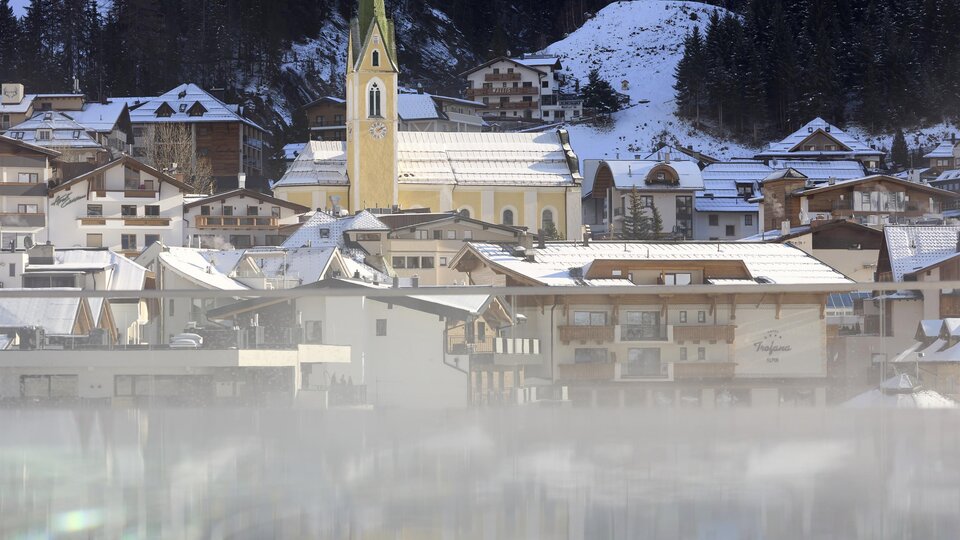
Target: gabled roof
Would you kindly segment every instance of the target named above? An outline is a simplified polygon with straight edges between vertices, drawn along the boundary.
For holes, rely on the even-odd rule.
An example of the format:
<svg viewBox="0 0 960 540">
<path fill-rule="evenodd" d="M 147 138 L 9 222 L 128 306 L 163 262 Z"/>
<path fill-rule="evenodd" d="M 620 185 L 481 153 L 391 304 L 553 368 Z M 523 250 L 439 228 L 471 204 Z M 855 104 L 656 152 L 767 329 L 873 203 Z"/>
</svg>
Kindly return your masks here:
<svg viewBox="0 0 960 540">
<path fill-rule="evenodd" d="M 337 218 L 321 211 L 317 212 L 283 243 L 283 247 L 288 248 L 309 247 L 345 247 L 344 240 L 344 232 L 350 230 L 390 230 L 387 226 L 369 211 L 365 210 L 350 216 Z"/>
<path fill-rule="evenodd" d="M 884 175 L 873 175 L 856 179 L 841 181 L 831 184 L 819 186 L 802 192 L 803 196 L 814 195 L 838 189 L 843 189 L 864 183 L 875 181 L 886 182 L 921 191 L 924 191 L 930 194 L 948 198 L 959 198 L 960 194 L 929 186 L 924 184 L 916 183 L 890 176 Z"/>
<path fill-rule="evenodd" d="M 248 288 L 230 277 L 214 265 L 210 263 L 208 259 L 204 257 L 204 250 L 171 246 L 166 248 L 158 254 L 158 260 L 168 269 L 188 281 L 201 288 L 216 290 L 244 290 Z M 214 250 L 206 250 L 215 253 L 220 253 Z"/>
<path fill-rule="evenodd" d="M 130 110 L 131 122 L 135 124 L 156 123 L 202 123 L 225 122 L 240 122 L 265 133 L 264 128 L 239 114 L 236 106 L 226 104 L 193 83 L 185 83 Z M 207 111 L 201 116 L 192 116 L 189 109 L 198 103 Z M 170 116 L 157 116 L 157 112 L 165 106 L 169 108 Z"/>
<path fill-rule="evenodd" d="M 779 142 L 771 143 L 768 148 L 758 154 L 757 157 L 784 157 L 806 155 L 837 155 L 866 156 L 880 156 L 884 153 L 872 148 L 846 133 L 837 127 L 818 117 L 808 123 Z M 836 141 L 840 147 L 845 148 L 834 151 L 821 151 L 809 152 L 798 148 L 809 138 L 818 132 Z"/>
<path fill-rule="evenodd" d="M 902 282 L 904 276 L 926 268 L 958 253 L 958 241 L 960 241 L 960 226 L 900 226 L 888 225 L 883 230 L 885 241 L 884 245 L 890 264 L 890 268 L 895 282 Z"/>
<path fill-rule="evenodd" d="M 449 264 L 453 268 L 468 254 L 478 258 L 498 272 L 510 274 L 527 283 L 551 286 L 583 286 L 588 281 L 574 275 L 570 269 L 579 270 L 579 275 L 587 275 L 586 269 L 597 260 L 656 261 L 666 263 L 682 261 L 741 261 L 752 278 L 780 284 L 823 283 L 850 283 L 849 279 L 840 273 L 795 247 L 785 244 L 693 242 L 685 243 L 595 242 L 588 245 L 564 242 L 546 244 L 545 248 L 537 248 L 533 262 L 512 253 L 507 247 L 488 243 L 467 243 Z"/>
<path fill-rule="evenodd" d="M 838 219 L 828 222 L 818 222 L 817 226 L 807 225 L 802 225 L 797 227 L 791 228 L 787 234 L 783 234 L 781 230 L 774 230 L 768 231 L 739 240 L 741 242 L 771 242 L 782 243 L 808 234 L 821 233 L 838 229 L 848 229 L 873 236 L 878 240 L 884 235 L 880 230 L 851 221 L 843 219 Z"/>
<path fill-rule="evenodd" d="M 693 160 L 709 164 L 718 164 L 720 160 L 692 149 L 681 146 L 675 146 L 666 144 L 662 144 L 659 148 L 646 156 L 644 160 L 664 160 L 668 151 L 672 160 L 682 161 L 687 160 Z"/>
<path fill-rule="evenodd" d="M 771 173 L 763 179 L 762 183 L 770 182 L 778 180 L 789 179 L 807 179 L 807 176 L 793 168 L 778 169 Z"/>
<path fill-rule="evenodd" d="M 960 141 L 944 140 L 935 148 L 930 152 L 924 155 L 923 158 L 927 159 L 932 158 L 951 158 L 955 157 L 954 153 L 956 148 L 960 147 Z"/>
<path fill-rule="evenodd" d="M 95 169 L 60 184 L 49 189 L 47 194 L 52 196 L 55 193 L 65 189 L 83 181 L 87 180 L 116 166 L 123 165 L 139 171 L 144 171 L 156 177 L 159 181 L 169 183 L 177 187 L 182 191 L 186 193 L 191 193 L 195 191 L 193 187 L 170 176 L 136 159 L 124 154 L 120 157 L 109 162 Z"/>
<path fill-rule="evenodd" d="M 538 133 L 488 133 L 418 132 L 402 131 L 397 133 L 398 157 L 398 182 L 402 184 L 434 184 L 544 186 L 575 186 L 581 181 L 576 155 L 570 146 L 566 132 L 562 131 Z M 271 187 L 326 185 L 347 185 L 346 160 L 346 144 L 342 142 L 311 141 L 280 180 Z"/>
<path fill-rule="evenodd" d="M 305 109 L 317 105 L 323 102 L 328 102 L 340 105 L 346 104 L 346 100 L 335 96 L 331 96 L 322 96 L 308 103 L 305 104 L 300 108 Z"/>
<path fill-rule="evenodd" d="M 863 165 L 860 161 L 852 160 L 795 160 L 780 159 L 771 161 L 770 165 L 775 169 L 785 169 L 792 168 L 814 182 L 824 182 L 831 179 L 838 180 L 844 180 L 864 177 L 866 173 Z"/>
<path fill-rule="evenodd" d="M 960 180 L 960 169 L 956 169 L 954 170 L 950 170 L 944 171 L 934 180 L 930 181 L 931 185 L 942 182 Z"/>
<path fill-rule="evenodd" d="M 0 298 L 0 328 L 11 328 L 42 327 L 48 335 L 55 335 L 62 336 L 73 335 L 79 318 L 85 312 L 90 314 L 90 307 L 83 298 L 53 298 L 33 297 L 11 298 Z M 78 289 L 53 289 L 57 290 L 80 290 Z"/>
<path fill-rule="evenodd" d="M 184 204 L 184 209 L 189 209 L 239 196 L 250 197 L 265 203 L 290 209 L 298 213 L 308 212 L 310 208 L 294 203 L 276 198 L 260 192 L 248 189 L 240 189 L 236 189 L 201 198 L 188 203 Z"/>
<path fill-rule="evenodd" d="M 378 220 L 387 226 L 393 231 L 398 231 L 408 229 L 412 227 L 426 227 L 449 222 L 464 222 L 488 229 L 497 229 L 517 235 L 521 234 L 525 230 L 512 226 L 490 223 L 464 216 L 454 211 L 441 213 L 429 213 L 393 214 L 377 216 Z"/>
<path fill-rule="evenodd" d="M 87 129 L 62 112 L 53 111 L 39 112 L 29 119 L 7 130 L 6 136 L 39 146 L 57 148 L 105 150 L 87 131 Z M 50 130 L 50 139 L 38 139 L 37 132 L 43 130 Z"/>
<path fill-rule="evenodd" d="M 774 170 L 760 161 L 745 161 L 721 162 L 708 165 L 700 172 L 703 178 L 704 190 L 696 194 L 695 209 L 702 212 L 722 212 L 749 213 L 758 211 L 758 204 L 745 199 L 738 190 L 738 185 L 752 186 L 755 193 L 760 182 Z"/>
<path fill-rule="evenodd" d="M 71 111 L 65 114 L 74 120 L 74 121 L 90 131 L 101 133 L 109 133 L 113 131 L 117 125 L 123 122 L 129 122 L 129 113 L 126 102 L 120 101 L 109 101 L 105 103 L 86 103 L 81 111 Z"/>
<path fill-rule="evenodd" d="M 613 176 L 614 186 L 620 190 L 629 190 L 635 187 L 640 191 L 700 190 L 704 188 L 702 175 L 699 167 L 694 161 L 672 161 L 668 162 L 652 160 L 604 160 L 597 169 L 598 176 L 605 166 L 608 167 Z M 679 182 L 675 184 L 647 183 L 648 177 L 658 167 L 669 169 L 677 175 Z"/>
<path fill-rule="evenodd" d="M 16 148 L 20 151 L 34 152 L 35 153 L 43 154 L 50 157 L 59 157 L 61 152 L 19 140 L 11 138 L 0 133 L 0 144 L 4 144 L 12 146 Z"/>
<path fill-rule="evenodd" d="M 541 69 L 537 69 L 538 64 L 530 64 L 522 63 L 519 59 L 511 58 L 505 56 L 501 56 L 492 59 L 468 70 L 461 73 L 460 76 L 465 76 L 488 67 L 499 62 L 508 62 L 518 67 L 532 71 L 542 75 L 547 73 Z"/>
</svg>

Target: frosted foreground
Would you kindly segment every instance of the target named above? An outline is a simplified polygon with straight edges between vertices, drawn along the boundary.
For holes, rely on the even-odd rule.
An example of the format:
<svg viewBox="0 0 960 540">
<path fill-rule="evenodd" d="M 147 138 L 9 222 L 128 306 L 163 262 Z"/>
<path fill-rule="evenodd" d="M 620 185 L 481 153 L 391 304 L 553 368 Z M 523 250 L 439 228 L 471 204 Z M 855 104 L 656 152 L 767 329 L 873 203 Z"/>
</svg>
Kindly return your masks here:
<svg viewBox="0 0 960 540">
<path fill-rule="evenodd" d="M 0 410 L 0 538 L 572 538 L 955 538 L 960 522 L 960 439 L 956 411 L 800 410 L 609 410 L 511 409 L 430 414 L 269 410 L 44 411 L 40 410 Z"/>
</svg>

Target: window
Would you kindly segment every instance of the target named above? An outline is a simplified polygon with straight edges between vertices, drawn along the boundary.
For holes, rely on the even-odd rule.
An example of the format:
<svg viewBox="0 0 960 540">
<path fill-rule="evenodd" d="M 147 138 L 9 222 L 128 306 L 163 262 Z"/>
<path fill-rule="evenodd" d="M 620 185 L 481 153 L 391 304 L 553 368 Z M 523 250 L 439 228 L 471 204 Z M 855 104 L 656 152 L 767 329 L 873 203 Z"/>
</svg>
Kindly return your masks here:
<svg viewBox="0 0 960 540">
<path fill-rule="evenodd" d="M 371 59 L 372 63 L 371 61 L 373 67 L 379 67 L 380 65 L 380 55 L 379 51 L 376 51 L 376 50 L 372 52 Z"/>
<path fill-rule="evenodd" d="M 330 238 L 330 229 L 328 228 L 323 228 L 319 229 L 319 237 L 322 239 L 326 239 Z"/>
<path fill-rule="evenodd" d="M 305 333 L 305 342 L 311 344 L 322 344 L 322 321 L 305 321 L 304 325 Z"/>
<path fill-rule="evenodd" d="M 457 232 L 454 230 L 448 230 L 447 233 L 447 239 L 450 240 L 456 240 L 457 238 Z"/>
<path fill-rule="evenodd" d="M 552 228 L 554 221 L 553 215 L 553 211 L 549 209 L 545 209 L 542 213 L 541 220 L 541 227 L 545 230 Z"/>
<path fill-rule="evenodd" d="M 513 210 L 509 209 L 504 209 L 502 215 L 502 224 L 512 226 L 514 223 L 514 214 Z"/>
<path fill-rule="evenodd" d="M 376 319 L 376 336 L 387 336 L 387 319 Z"/>
<path fill-rule="evenodd" d="M 463 232 L 463 239 L 466 240 L 472 240 L 472 232 L 474 231 L 468 230 L 467 230 Z"/>
<path fill-rule="evenodd" d="M 687 312 L 685 311 L 680 311 L 679 314 L 679 322 L 682 323 L 686 323 L 687 321 Z"/>
<path fill-rule="evenodd" d="M 706 323 L 706 312 L 704 311 L 698 311 L 698 323 Z"/>
<path fill-rule="evenodd" d="M 18 183 L 39 183 L 39 173 L 18 173 Z"/>
<path fill-rule="evenodd" d="M 160 241 L 160 234 L 146 234 L 144 238 L 144 248 L 148 248 L 154 244 Z"/>
<path fill-rule="evenodd" d="M 599 348 L 577 348 L 575 351 L 574 361 L 576 364 L 585 363 L 601 363 L 607 361 L 608 352 L 607 349 Z"/>
<path fill-rule="evenodd" d="M 686 347 L 681 347 L 679 350 L 679 357 L 680 361 L 684 361 L 688 360 L 688 352 Z"/>
<path fill-rule="evenodd" d="M 259 214 L 259 207 L 257 206 L 247 206 L 246 211 L 246 215 L 249 216 L 258 216 Z"/>
<path fill-rule="evenodd" d="M 749 227 L 753 226 L 753 216 L 748 214 L 744 216 L 744 226 Z"/>
<path fill-rule="evenodd" d="M 433 239 L 436 240 L 441 240 L 443 237 L 443 231 L 441 230 L 434 230 L 433 233 Z"/>
<path fill-rule="evenodd" d="M 621 328 L 622 336 L 622 340 L 627 341 L 638 341 L 648 339 L 657 339 L 661 337 L 660 311 L 629 311 L 625 313 L 624 323 Z"/>
<path fill-rule="evenodd" d="M 486 341 L 486 326 L 484 322 L 477 322 L 477 340 L 481 342 Z"/>
<path fill-rule="evenodd" d="M 493 68 L 493 74 L 498 74 L 500 73 L 500 69 L 498 68 Z"/>
<path fill-rule="evenodd" d="M 200 212 L 202 216 L 209 216 L 211 212 L 210 206 L 206 205 L 202 205 L 200 210 L 202 211 Z"/>
<path fill-rule="evenodd" d="M 369 94 L 369 117 L 381 117 L 381 88 L 375 83 L 370 87 Z"/>
<path fill-rule="evenodd" d="M 86 236 L 86 246 L 98 248 L 103 247 L 102 238 L 102 234 L 96 233 L 88 233 Z"/>
<path fill-rule="evenodd" d="M 231 206 L 223 206 L 221 211 L 223 216 L 233 216 L 234 214 L 234 208 Z"/>
<path fill-rule="evenodd" d="M 606 312 L 574 311 L 574 326 L 606 326 Z"/>
<path fill-rule="evenodd" d="M 36 139 L 40 141 L 47 141 L 51 140 L 51 130 L 44 129 L 40 130 L 37 130 L 36 135 Z"/>
<path fill-rule="evenodd" d="M 435 266 L 434 262 L 434 257 L 421 257 L 421 267 L 425 269 L 433 269 Z"/>
<path fill-rule="evenodd" d="M 420 258 L 416 256 L 406 257 L 407 268 L 411 269 L 415 269 L 420 267 Z"/>
<path fill-rule="evenodd" d="M 160 205 L 149 205 L 144 207 L 144 216 L 160 216 Z"/>
<path fill-rule="evenodd" d="M 23 214 L 35 214 L 39 213 L 39 206 L 36 204 L 17 204 L 18 213 Z"/>
<path fill-rule="evenodd" d="M 708 222 L 709 226 L 718 226 L 719 224 L 719 216 L 715 214 L 712 214 L 708 215 Z"/>
<path fill-rule="evenodd" d="M 735 236 L 735 226 L 733 225 L 726 225 L 725 228 L 725 235 L 729 237 Z"/>
<path fill-rule="evenodd" d="M 175 314 L 175 300 L 170 298 L 169 303 L 168 316 L 173 317 Z"/>
<path fill-rule="evenodd" d="M 356 236 L 358 241 L 380 241 L 380 233 L 360 233 Z"/>
<path fill-rule="evenodd" d="M 132 251 L 137 249 L 137 234 L 121 234 L 121 249 L 127 251 Z"/>
<path fill-rule="evenodd" d="M 9 267 L 9 277 L 16 277 L 16 263 L 10 263 L 8 269 Z"/>
<path fill-rule="evenodd" d="M 430 231 L 429 231 L 421 229 L 415 231 L 416 235 L 416 239 L 421 240 L 428 240 L 430 236 Z"/>
<path fill-rule="evenodd" d="M 134 205 L 121 205 L 121 215 L 127 217 L 137 217 L 137 207 Z"/>
<path fill-rule="evenodd" d="M 233 247 L 239 249 L 252 247 L 253 243 L 250 235 L 229 235 L 229 243 L 233 245 Z"/>
<path fill-rule="evenodd" d="M 280 218 L 281 216 L 281 208 L 277 206 L 275 206 L 271 208 L 271 217 L 276 218 Z"/>
<path fill-rule="evenodd" d="M 690 285 L 692 282 L 692 275 L 689 273 L 665 273 L 664 276 L 664 285 Z"/>
<path fill-rule="evenodd" d="M 541 84 L 542 88 L 549 88 L 549 81 L 544 80 Z"/>
<path fill-rule="evenodd" d="M 658 377 L 663 375 L 659 348 L 632 348 L 628 350 L 627 361 L 623 364 L 621 373 L 623 377 Z"/>
<path fill-rule="evenodd" d="M 445 267 L 447 266 L 447 257 L 440 257 L 440 266 Z"/>
<path fill-rule="evenodd" d="M 183 103 L 181 103 L 178 108 L 179 112 L 181 113 L 186 112 L 187 105 Z"/>
<path fill-rule="evenodd" d="M 406 268 L 406 259 L 403 257 L 396 257 L 396 256 L 392 258 L 392 265 L 394 269 L 402 269 Z"/>
<path fill-rule="evenodd" d="M 706 348 L 704 347 L 699 347 L 698 350 L 698 361 L 705 361 L 706 359 Z"/>
<path fill-rule="evenodd" d="M 469 209 L 464 208 L 459 210 L 460 215 L 466 218 L 470 218 L 471 214 Z"/>
</svg>

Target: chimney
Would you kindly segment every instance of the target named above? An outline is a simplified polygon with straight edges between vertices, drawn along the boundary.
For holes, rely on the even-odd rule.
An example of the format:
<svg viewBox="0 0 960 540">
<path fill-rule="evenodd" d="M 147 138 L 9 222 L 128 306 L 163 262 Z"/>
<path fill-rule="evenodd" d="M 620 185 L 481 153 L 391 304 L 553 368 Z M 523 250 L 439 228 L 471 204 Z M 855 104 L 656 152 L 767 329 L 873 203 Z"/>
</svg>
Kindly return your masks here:
<svg viewBox="0 0 960 540">
<path fill-rule="evenodd" d="M 538 249 L 545 249 L 544 229 L 538 229 Z"/>
<path fill-rule="evenodd" d="M 830 177 L 828 180 L 828 185 L 835 185 L 837 180 L 835 177 Z"/>
<path fill-rule="evenodd" d="M 246 189 L 246 173 L 242 172 L 241 171 L 238 175 L 238 188 L 241 189 Z"/>
<path fill-rule="evenodd" d="M 424 92 L 422 83 L 417 82 L 417 93 L 419 94 L 423 94 Z"/>
<path fill-rule="evenodd" d="M 27 250 L 28 264 L 37 264 L 50 265 L 55 264 L 55 250 L 54 245 L 48 242 L 49 243 L 35 245 Z"/>
<path fill-rule="evenodd" d="M 781 235 L 784 236 L 789 235 L 791 230 L 790 221 L 786 220 L 785 220 L 781 222 Z"/>
<path fill-rule="evenodd" d="M 670 151 L 665 151 L 664 158 L 664 163 L 669 164 L 670 162 L 671 156 Z"/>
</svg>

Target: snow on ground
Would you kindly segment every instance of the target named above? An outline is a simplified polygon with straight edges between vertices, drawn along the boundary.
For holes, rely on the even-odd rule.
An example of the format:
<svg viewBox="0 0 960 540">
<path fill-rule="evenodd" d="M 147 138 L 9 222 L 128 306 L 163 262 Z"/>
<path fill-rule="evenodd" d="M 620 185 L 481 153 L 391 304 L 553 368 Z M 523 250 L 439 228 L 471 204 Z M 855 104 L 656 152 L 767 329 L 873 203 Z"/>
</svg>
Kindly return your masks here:
<svg viewBox="0 0 960 540">
<path fill-rule="evenodd" d="M 951 134 L 960 135 L 960 125 L 955 125 L 948 123 L 941 123 L 926 127 L 921 127 L 910 129 L 903 129 L 908 148 L 912 151 L 918 148 L 922 148 L 922 153 L 927 153 L 939 144 L 942 140 L 950 138 Z M 857 126 L 848 126 L 843 129 L 848 133 L 871 146 L 887 152 L 889 161 L 889 154 L 894 136 L 894 132 L 872 135 L 862 128 Z"/>
<path fill-rule="evenodd" d="M 544 52 L 560 55 L 564 70 L 585 84 L 590 69 L 598 67 L 602 76 L 613 85 L 614 89 L 629 95 L 633 106 L 614 115 L 615 126 L 606 132 L 585 124 L 568 126 L 573 146 L 581 159 L 598 158 L 631 158 L 636 154 L 648 154 L 664 132 L 681 144 L 722 159 L 755 155 L 755 150 L 693 131 L 692 126 L 675 115 L 674 88 L 675 68 L 682 56 L 684 36 L 696 25 L 704 32 L 712 11 L 723 9 L 697 2 L 652 0 L 636 0 L 613 3 L 601 10 L 578 30 L 562 40 L 547 47 Z"/>
</svg>

